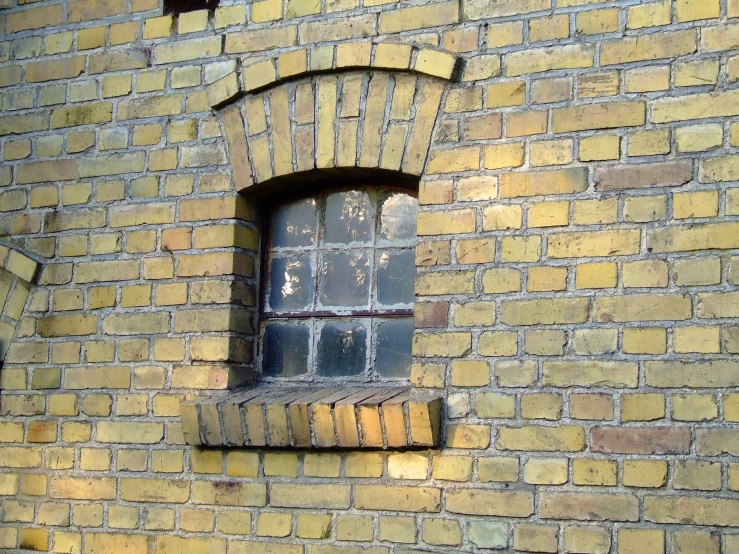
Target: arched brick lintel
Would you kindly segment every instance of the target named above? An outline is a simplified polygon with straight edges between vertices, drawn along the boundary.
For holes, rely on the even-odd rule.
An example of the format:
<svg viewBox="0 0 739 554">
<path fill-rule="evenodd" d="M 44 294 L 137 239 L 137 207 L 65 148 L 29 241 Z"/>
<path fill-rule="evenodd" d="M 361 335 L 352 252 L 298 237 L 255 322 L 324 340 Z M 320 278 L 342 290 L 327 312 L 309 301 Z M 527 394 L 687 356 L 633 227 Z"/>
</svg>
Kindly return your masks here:
<svg viewBox="0 0 739 554">
<path fill-rule="evenodd" d="M 0 366 L 8 353 L 15 331 L 24 311 L 32 287 L 36 282 L 42 265 L 12 246 L 0 244 Z M 18 352 L 10 352 L 10 361 L 20 356 L 23 345 L 17 347 Z"/>
<path fill-rule="evenodd" d="M 308 69 L 302 73 L 292 73 L 289 81 L 274 80 L 274 85 L 244 97 L 238 72 L 232 73 L 208 88 L 209 98 L 213 106 L 224 106 L 220 112 L 236 189 L 240 193 L 261 194 L 260 184 L 293 175 L 331 172 L 339 168 L 361 168 L 367 170 L 380 170 L 417 177 L 423 173 L 442 100 L 456 61 L 450 54 L 395 44 L 353 43 L 334 47 L 336 52 L 331 54 L 332 72 L 311 73 L 308 50 L 303 51 Z M 358 57 L 342 66 L 341 46 L 361 47 L 366 44 L 366 67 L 362 67 Z M 425 51 L 440 56 L 436 68 L 445 78 L 416 70 Z M 282 60 L 291 53 L 259 63 L 272 63 L 274 68 L 282 67 Z"/>
</svg>

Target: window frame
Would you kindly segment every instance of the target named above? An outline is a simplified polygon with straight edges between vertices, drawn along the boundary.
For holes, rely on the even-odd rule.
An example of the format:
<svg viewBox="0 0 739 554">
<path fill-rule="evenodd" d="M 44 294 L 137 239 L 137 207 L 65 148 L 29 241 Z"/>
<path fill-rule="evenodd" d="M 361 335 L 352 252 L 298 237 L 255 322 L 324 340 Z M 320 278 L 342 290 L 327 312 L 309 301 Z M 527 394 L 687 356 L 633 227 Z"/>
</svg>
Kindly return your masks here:
<svg viewBox="0 0 739 554">
<path fill-rule="evenodd" d="M 371 175 L 365 178 L 354 179 L 343 176 L 325 178 L 304 187 L 299 191 L 279 197 L 277 193 L 262 201 L 261 209 L 260 240 L 258 287 L 258 306 L 256 328 L 256 341 L 255 363 L 260 382 L 267 380 L 271 384 L 304 382 L 308 381 L 318 384 L 325 383 L 366 385 L 369 383 L 388 386 L 408 384 L 411 376 L 400 378 L 382 378 L 378 380 L 368 380 L 365 374 L 350 376 L 334 377 L 322 376 L 309 372 L 303 375 L 291 377 L 282 377 L 266 376 L 262 370 L 264 345 L 263 340 L 263 326 L 266 321 L 282 320 L 289 321 L 316 319 L 324 319 L 337 321 L 364 318 L 409 318 L 413 320 L 416 301 L 414 296 L 413 308 L 378 310 L 348 310 L 337 313 L 329 310 L 315 311 L 285 312 L 278 313 L 267 311 L 271 256 L 270 249 L 272 242 L 274 213 L 279 207 L 308 198 L 322 196 L 326 197 L 332 193 L 363 189 L 380 189 L 405 193 L 419 200 L 418 181 L 410 183 L 399 174 L 397 181 L 382 175 L 373 179 Z M 314 286 L 314 294 L 318 295 L 318 289 Z M 415 285 L 416 274 L 414 270 L 413 279 Z M 378 248 L 373 246 L 371 251 L 375 252 Z"/>
</svg>

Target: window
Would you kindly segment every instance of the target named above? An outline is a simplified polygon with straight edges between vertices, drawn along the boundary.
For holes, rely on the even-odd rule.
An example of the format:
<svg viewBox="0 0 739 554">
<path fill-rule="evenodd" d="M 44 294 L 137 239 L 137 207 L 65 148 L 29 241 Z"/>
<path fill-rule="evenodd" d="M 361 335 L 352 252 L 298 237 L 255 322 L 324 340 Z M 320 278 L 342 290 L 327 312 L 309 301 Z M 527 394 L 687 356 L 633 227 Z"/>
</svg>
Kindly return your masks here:
<svg viewBox="0 0 739 554">
<path fill-rule="evenodd" d="M 163 11 L 165 15 L 177 15 L 184 13 L 200 10 L 213 10 L 217 7 L 219 0 L 164 0 L 164 9 Z"/>
<path fill-rule="evenodd" d="M 362 382 L 408 378 L 410 373 L 413 320 L 417 199 L 405 189 L 366 187 L 331 191 L 297 199 L 275 207 L 270 216 L 262 288 L 264 293 L 260 331 L 260 355 L 263 378 L 307 381 L 344 380 Z"/>
</svg>

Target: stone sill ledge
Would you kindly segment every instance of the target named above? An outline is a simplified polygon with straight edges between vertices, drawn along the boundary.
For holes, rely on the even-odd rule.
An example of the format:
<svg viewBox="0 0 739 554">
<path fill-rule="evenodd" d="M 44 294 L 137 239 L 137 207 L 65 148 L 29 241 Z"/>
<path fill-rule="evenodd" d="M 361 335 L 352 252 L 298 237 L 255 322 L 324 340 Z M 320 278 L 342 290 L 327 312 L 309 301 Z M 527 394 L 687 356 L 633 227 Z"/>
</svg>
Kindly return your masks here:
<svg viewBox="0 0 739 554">
<path fill-rule="evenodd" d="M 380 448 L 437 447 L 440 440 L 441 398 L 434 396 L 413 396 L 409 387 L 360 386 L 356 387 L 282 387 L 262 385 L 245 391 L 210 397 L 198 397 L 182 402 L 181 413 L 185 443 L 195 446 L 232 447 L 359 448 Z"/>
</svg>

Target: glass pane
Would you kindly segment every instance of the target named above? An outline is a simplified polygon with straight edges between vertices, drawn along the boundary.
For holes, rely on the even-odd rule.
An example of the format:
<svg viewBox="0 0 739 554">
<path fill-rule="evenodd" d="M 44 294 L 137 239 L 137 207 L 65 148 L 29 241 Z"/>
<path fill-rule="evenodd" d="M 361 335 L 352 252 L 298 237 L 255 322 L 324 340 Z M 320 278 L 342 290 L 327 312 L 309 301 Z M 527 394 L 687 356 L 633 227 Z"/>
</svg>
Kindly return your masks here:
<svg viewBox="0 0 739 554">
<path fill-rule="evenodd" d="M 272 311 L 300 311 L 310 308 L 313 300 L 314 292 L 313 278 L 309 256 L 297 256 L 295 257 L 276 257 L 271 260 L 270 275 L 269 306 Z"/>
<path fill-rule="evenodd" d="M 358 323 L 346 322 L 339 323 L 328 323 L 322 328 L 318 349 L 318 375 L 332 377 L 358 375 L 364 372 L 366 362 L 367 344 L 367 332 L 364 326 Z"/>
<path fill-rule="evenodd" d="M 263 341 L 263 374 L 271 376 L 290 377 L 307 374 L 310 332 L 308 326 L 301 324 L 270 324 L 265 329 Z"/>
<path fill-rule="evenodd" d="M 310 198 L 279 207 L 274 214 L 272 231 L 273 235 L 272 243 L 273 247 L 291 247 L 310 246 L 314 244 L 316 239 L 317 220 L 316 205 L 315 199 Z"/>
<path fill-rule="evenodd" d="M 377 299 L 380 304 L 387 306 L 398 304 L 412 304 L 415 298 L 414 293 L 415 269 L 415 255 L 414 251 L 406 249 L 404 250 L 384 251 L 379 256 L 377 279 Z"/>
<path fill-rule="evenodd" d="M 326 203 L 325 226 L 325 242 L 347 244 L 353 242 L 366 242 L 370 240 L 374 219 L 372 205 L 368 194 L 358 191 L 349 191 L 329 195 Z"/>
<path fill-rule="evenodd" d="M 382 377 L 398 378 L 403 377 L 409 377 L 412 358 L 411 351 L 414 325 L 412 317 L 386 321 L 379 324 L 377 330 L 377 348 L 375 370 Z"/>
<path fill-rule="evenodd" d="M 320 301 L 323 306 L 352 307 L 360 307 L 367 306 L 369 295 L 369 283 L 370 279 L 368 255 L 364 253 L 335 253 L 324 255 L 320 276 Z"/>
<path fill-rule="evenodd" d="M 389 240 L 407 240 L 416 238 L 416 228 L 418 208 L 418 203 L 417 199 L 407 194 L 399 193 L 392 195 L 384 201 L 381 211 L 381 230 L 380 235 L 382 239 Z"/>
</svg>

